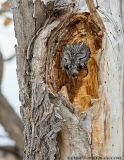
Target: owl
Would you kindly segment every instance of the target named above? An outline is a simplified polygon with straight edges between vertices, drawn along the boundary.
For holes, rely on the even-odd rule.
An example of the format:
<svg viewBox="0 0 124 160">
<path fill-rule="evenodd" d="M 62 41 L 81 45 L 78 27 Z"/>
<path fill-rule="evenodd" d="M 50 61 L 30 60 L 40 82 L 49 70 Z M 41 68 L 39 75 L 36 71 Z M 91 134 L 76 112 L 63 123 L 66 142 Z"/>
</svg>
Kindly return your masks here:
<svg viewBox="0 0 124 160">
<path fill-rule="evenodd" d="M 85 44 L 84 43 L 80 43 L 78 44 L 66 45 L 65 49 L 62 56 L 62 67 L 66 72 L 67 74 L 72 76 L 76 79 L 78 78 L 78 74 L 81 69 L 86 69 L 87 71 L 87 63 L 90 57 L 90 51 L 89 47 Z"/>
</svg>

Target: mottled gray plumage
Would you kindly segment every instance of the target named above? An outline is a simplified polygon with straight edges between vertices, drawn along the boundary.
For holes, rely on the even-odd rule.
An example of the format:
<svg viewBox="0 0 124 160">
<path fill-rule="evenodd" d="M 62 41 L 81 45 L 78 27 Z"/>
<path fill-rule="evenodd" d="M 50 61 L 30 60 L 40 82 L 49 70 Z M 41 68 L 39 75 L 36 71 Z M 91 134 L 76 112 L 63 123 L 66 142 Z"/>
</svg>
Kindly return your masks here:
<svg viewBox="0 0 124 160">
<path fill-rule="evenodd" d="M 90 57 L 90 51 L 89 47 L 86 44 L 82 43 L 78 43 L 80 44 L 66 45 L 64 52 L 62 56 L 62 66 L 64 70 L 65 70 L 67 74 L 71 75 L 75 78 L 78 78 L 78 72 L 82 69 L 87 69 L 87 63 Z"/>
</svg>

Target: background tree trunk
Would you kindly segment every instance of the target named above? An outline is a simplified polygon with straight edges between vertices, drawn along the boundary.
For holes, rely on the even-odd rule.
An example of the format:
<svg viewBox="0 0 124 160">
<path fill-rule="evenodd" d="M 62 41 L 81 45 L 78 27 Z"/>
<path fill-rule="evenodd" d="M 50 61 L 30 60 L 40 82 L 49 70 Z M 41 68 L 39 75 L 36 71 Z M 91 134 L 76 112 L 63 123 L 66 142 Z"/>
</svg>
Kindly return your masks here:
<svg viewBox="0 0 124 160">
<path fill-rule="evenodd" d="M 5 159 L 3 158 L 11 159 L 15 157 L 15 158 L 22 159 L 23 155 L 24 144 L 23 131 L 23 125 L 21 120 L 15 112 L 14 110 L 7 100 L 3 95 L 1 89 L 1 85 L 3 73 L 3 60 L 1 52 L 0 53 L 0 124 L 2 124 L 7 132 L 8 132 L 8 136 L 16 142 L 15 147 L 3 146 L 0 145 L 0 158 Z M 11 153 L 6 153 L 9 152 Z M 16 154 L 16 158 L 15 156 Z"/>
<path fill-rule="evenodd" d="M 98 1 L 84 0 L 53 0 L 41 1 L 39 0 L 31 1 L 20 0 L 16 1 L 8 0 L 13 12 L 15 27 L 15 31 L 18 43 L 16 47 L 17 59 L 17 72 L 20 91 L 20 100 L 22 104 L 21 111 L 24 127 L 24 136 L 25 140 L 24 159 L 37 160 L 50 160 L 57 159 L 65 160 L 72 157 L 80 157 L 84 156 L 93 158 L 94 157 L 103 157 L 107 156 L 116 157 L 122 157 L 123 144 L 122 131 L 122 127 L 123 73 L 123 39 L 122 16 L 122 1 L 111 0 L 102 0 Z M 78 80 L 75 80 L 72 76 L 68 76 L 62 68 L 61 61 L 63 52 L 66 44 L 76 44 L 78 43 L 84 43 L 88 45 L 91 52 L 91 56 L 88 62 L 88 74 L 83 70 L 79 72 Z"/>
</svg>

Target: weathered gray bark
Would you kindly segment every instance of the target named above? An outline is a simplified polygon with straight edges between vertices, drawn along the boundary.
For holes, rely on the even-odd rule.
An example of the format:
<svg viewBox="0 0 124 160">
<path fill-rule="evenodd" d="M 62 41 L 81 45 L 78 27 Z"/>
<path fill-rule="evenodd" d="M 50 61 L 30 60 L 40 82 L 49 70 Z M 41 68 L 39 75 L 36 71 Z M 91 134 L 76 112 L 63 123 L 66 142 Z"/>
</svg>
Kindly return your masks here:
<svg viewBox="0 0 124 160">
<path fill-rule="evenodd" d="M 95 156 L 99 157 L 112 156 L 122 157 L 122 151 L 123 147 L 122 142 L 122 85 L 123 69 L 122 65 L 123 49 L 123 34 L 121 18 L 121 2 L 114 1 L 106 1 L 100 0 L 99 2 L 95 1 L 85 0 L 80 1 L 62 0 L 43 1 L 37 0 L 33 1 L 17 0 L 19 1 L 8 0 L 13 12 L 15 27 L 15 31 L 18 43 L 16 47 L 17 59 L 17 72 L 20 91 L 20 100 L 22 104 L 21 111 L 24 127 L 24 136 L 25 140 L 24 159 L 27 160 L 48 160 L 59 159 L 64 160 L 70 157 L 79 157 L 84 156 L 93 158 Z M 91 53 L 91 57 L 88 63 L 88 74 L 81 70 L 77 81 L 70 76 L 67 75 L 61 66 L 61 57 L 66 44 L 74 44 L 77 43 L 85 43 L 89 46 Z"/>
</svg>

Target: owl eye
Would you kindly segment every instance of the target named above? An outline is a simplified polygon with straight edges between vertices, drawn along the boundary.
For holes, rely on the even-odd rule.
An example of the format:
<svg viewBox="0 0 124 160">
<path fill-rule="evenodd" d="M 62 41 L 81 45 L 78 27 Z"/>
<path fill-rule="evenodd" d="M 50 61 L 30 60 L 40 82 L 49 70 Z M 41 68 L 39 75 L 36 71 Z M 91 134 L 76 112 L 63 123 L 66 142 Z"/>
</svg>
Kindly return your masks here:
<svg viewBox="0 0 124 160">
<path fill-rule="evenodd" d="M 86 54 L 85 55 L 84 54 L 82 58 L 79 59 L 81 60 L 87 57 Z"/>
<path fill-rule="evenodd" d="M 82 65 L 80 64 L 78 64 L 77 68 L 80 69 L 82 69 Z"/>
<path fill-rule="evenodd" d="M 69 67 L 66 63 L 64 66 L 65 69 L 69 69 Z"/>
</svg>

